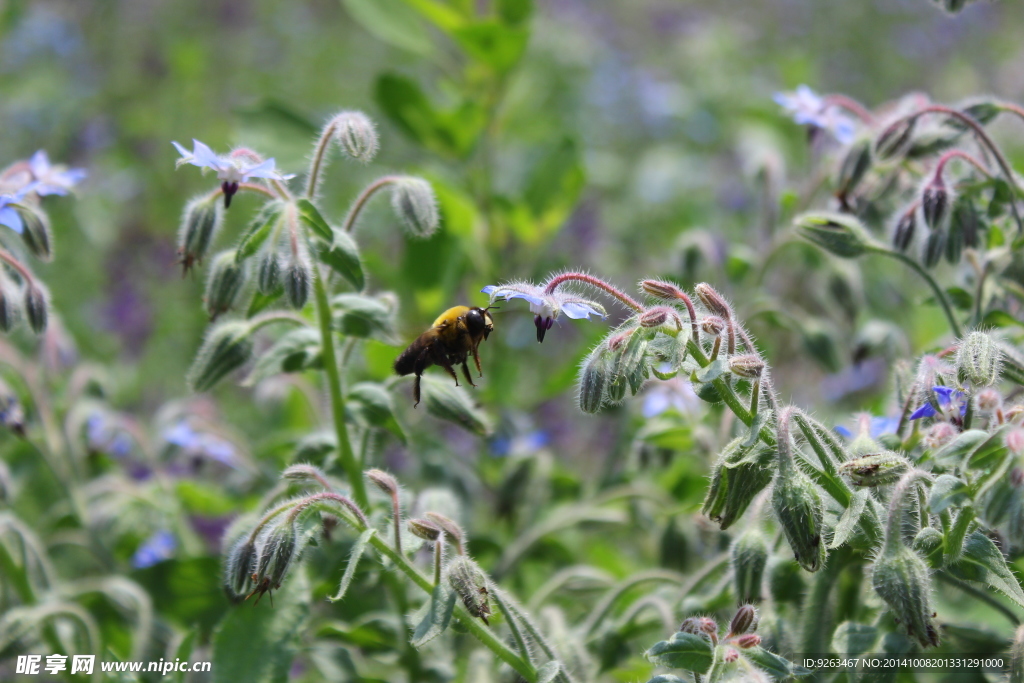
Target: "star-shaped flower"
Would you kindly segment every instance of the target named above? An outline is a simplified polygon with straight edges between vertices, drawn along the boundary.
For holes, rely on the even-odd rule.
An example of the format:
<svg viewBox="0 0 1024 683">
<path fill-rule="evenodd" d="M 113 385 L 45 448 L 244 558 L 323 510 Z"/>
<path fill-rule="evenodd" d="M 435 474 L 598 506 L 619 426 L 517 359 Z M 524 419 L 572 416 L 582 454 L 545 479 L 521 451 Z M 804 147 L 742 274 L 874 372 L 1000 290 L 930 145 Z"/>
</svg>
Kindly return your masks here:
<svg viewBox="0 0 1024 683">
<path fill-rule="evenodd" d="M 796 123 L 810 125 L 828 131 L 842 144 L 848 144 L 853 141 L 856 131 L 854 121 L 842 113 L 836 106 L 827 104 L 825 100 L 806 85 L 799 85 L 795 92 L 779 92 L 775 94 L 773 99 L 788 112 Z"/>
<path fill-rule="evenodd" d="M 966 412 L 967 406 L 964 393 L 951 387 L 941 386 L 933 386 L 932 389 L 936 396 L 936 401 L 940 409 L 954 405 L 959 405 L 959 413 L 962 417 Z M 939 415 L 939 411 L 931 401 L 926 401 L 920 408 L 910 415 L 909 419 L 914 420 L 926 417 L 933 417 Z"/>
<path fill-rule="evenodd" d="M 535 314 L 535 322 L 538 342 L 542 342 L 546 332 L 561 315 L 573 319 L 588 319 L 592 315 L 605 318 L 607 314 L 602 305 L 567 291 L 558 290 L 549 292 L 539 286 L 524 282 L 512 282 L 501 285 L 489 285 L 480 290 L 490 296 L 491 304 L 499 299 L 509 300 L 519 298 L 529 302 L 531 312 Z"/>
<path fill-rule="evenodd" d="M 230 155 L 222 157 L 217 155 L 205 144 L 193 138 L 194 150 L 190 152 L 177 142 L 171 141 L 173 145 L 181 155 L 176 164 L 178 166 L 189 164 L 202 168 L 208 168 L 216 171 L 218 179 L 222 181 L 222 186 L 225 202 L 225 208 L 229 207 L 232 198 L 239 188 L 239 184 L 253 178 L 259 178 L 282 181 L 291 179 L 295 175 L 285 175 L 276 170 L 275 159 L 257 160 L 252 153 L 244 150 L 237 150 Z"/>
<path fill-rule="evenodd" d="M 85 169 L 70 169 L 63 165 L 52 165 L 45 151 L 40 149 L 27 161 L 34 180 L 29 189 L 40 196 L 55 195 L 65 195 L 87 175 Z"/>
</svg>

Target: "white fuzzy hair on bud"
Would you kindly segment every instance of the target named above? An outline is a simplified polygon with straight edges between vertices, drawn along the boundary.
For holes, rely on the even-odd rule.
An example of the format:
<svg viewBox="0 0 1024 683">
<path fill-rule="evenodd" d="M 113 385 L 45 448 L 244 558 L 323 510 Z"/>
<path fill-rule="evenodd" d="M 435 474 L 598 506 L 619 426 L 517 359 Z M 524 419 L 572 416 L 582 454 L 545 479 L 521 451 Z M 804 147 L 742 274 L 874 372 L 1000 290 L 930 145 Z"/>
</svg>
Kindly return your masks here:
<svg viewBox="0 0 1024 683">
<path fill-rule="evenodd" d="M 391 201 L 393 209 L 411 235 L 424 239 L 434 234 L 440 223 L 437 201 L 432 187 L 429 182 L 421 178 L 409 176 L 403 176 L 396 179 L 392 184 Z"/>
</svg>

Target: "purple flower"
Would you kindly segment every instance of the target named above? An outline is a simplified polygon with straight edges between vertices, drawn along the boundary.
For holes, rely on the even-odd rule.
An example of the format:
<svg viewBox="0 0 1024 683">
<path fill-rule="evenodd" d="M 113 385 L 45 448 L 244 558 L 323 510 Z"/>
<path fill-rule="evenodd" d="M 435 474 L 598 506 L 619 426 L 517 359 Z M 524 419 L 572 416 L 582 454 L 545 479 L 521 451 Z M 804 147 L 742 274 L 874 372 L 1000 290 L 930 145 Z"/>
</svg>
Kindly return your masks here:
<svg viewBox="0 0 1024 683">
<path fill-rule="evenodd" d="M 86 420 L 86 437 L 89 450 L 93 452 L 107 452 L 120 460 L 130 454 L 133 446 L 133 441 L 130 435 L 118 427 L 101 412 L 95 412 Z"/>
<path fill-rule="evenodd" d="M 867 414 L 863 414 L 858 417 L 858 431 L 860 435 L 866 435 L 873 439 L 876 439 L 885 434 L 895 434 L 899 425 L 899 417 L 894 417 L 874 416 Z M 848 427 L 838 425 L 833 428 L 835 432 L 848 439 L 853 438 L 854 434 Z"/>
<path fill-rule="evenodd" d="M 838 107 L 829 104 L 806 85 L 799 85 L 795 92 L 779 92 L 774 95 L 774 101 L 785 109 L 797 124 L 810 125 L 828 131 L 842 144 L 848 144 L 854 140 L 856 129 L 853 120 L 841 113 Z"/>
<path fill-rule="evenodd" d="M 225 208 L 229 207 L 232 196 L 239 190 L 239 183 L 247 181 L 252 178 L 259 178 L 284 181 L 294 177 L 294 175 L 284 175 L 277 171 L 275 159 L 257 160 L 254 154 L 245 150 L 238 150 L 227 156 L 222 157 L 217 155 L 205 144 L 193 138 L 194 147 L 191 153 L 176 141 L 171 142 L 181 156 L 175 165 L 189 164 L 202 168 L 208 168 L 216 171 L 218 179 L 222 181 L 222 188 L 225 200 Z"/>
<path fill-rule="evenodd" d="M 517 435 L 513 437 L 502 436 L 496 437 L 491 441 L 491 450 L 493 455 L 502 457 L 514 454 L 525 455 L 535 453 L 550 443 L 550 435 L 544 430 L 534 430 L 527 433 Z"/>
<path fill-rule="evenodd" d="M 482 292 L 489 295 L 491 303 L 499 299 L 510 300 L 515 298 L 526 300 L 530 305 L 530 311 L 535 314 L 535 322 L 538 342 L 542 342 L 546 332 L 562 314 L 571 319 L 588 319 L 592 315 L 603 318 L 607 315 L 605 309 L 598 303 L 584 298 L 567 291 L 558 290 L 549 293 L 539 286 L 529 283 L 517 281 L 501 285 L 489 285 L 483 288 Z"/>
<path fill-rule="evenodd" d="M 177 546 L 177 542 L 173 534 L 167 530 L 160 530 L 148 538 L 137 550 L 131 560 L 132 566 L 137 569 L 142 569 L 150 567 L 173 556 Z"/>
<path fill-rule="evenodd" d="M 210 434 L 197 432 L 185 421 L 181 421 L 163 433 L 163 437 L 166 442 L 179 447 L 193 455 L 205 456 L 229 466 L 235 466 L 235 448 L 229 441 Z"/>
<path fill-rule="evenodd" d="M 959 405 L 959 413 L 961 416 L 965 415 L 967 407 L 967 403 L 964 399 L 966 394 L 958 390 L 944 386 L 934 386 L 932 389 L 936 396 L 936 401 L 940 409 L 955 403 Z M 927 401 L 909 417 L 912 421 L 920 418 L 937 416 L 939 412 L 931 401 Z"/>
<path fill-rule="evenodd" d="M 62 165 L 52 165 L 45 151 L 39 149 L 30 159 L 28 163 L 34 180 L 29 189 L 40 196 L 55 195 L 66 195 L 71 189 L 75 185 L 85 178 L 87 174 L 84 169 L 70 169 Z"/>
</svg>

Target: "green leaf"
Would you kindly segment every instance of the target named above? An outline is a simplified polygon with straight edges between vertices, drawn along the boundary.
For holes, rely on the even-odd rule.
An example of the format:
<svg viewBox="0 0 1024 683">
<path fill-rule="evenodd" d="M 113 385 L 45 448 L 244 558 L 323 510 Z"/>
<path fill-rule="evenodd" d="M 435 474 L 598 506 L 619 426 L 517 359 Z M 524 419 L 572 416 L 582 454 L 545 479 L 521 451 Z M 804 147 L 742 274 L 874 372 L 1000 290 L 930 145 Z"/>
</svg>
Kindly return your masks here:
<svg viewBox="0 0 1024 683">
<path fill-rule="evenodd" d="M 517 236 L 529 243 L 537 243 L 546 239 L 562 225 L 574 209 L 586 182 L 586 177 L 579 147 L 572 138 L 566 137 L 558 145 L 554 145 L 538 160 L 530 174 L 523 196 L 523 201 L 529 213 L 535 238 L 527 239 L 522 230 L 517 230 Z"/>
<path fill-rule="evenodd" d="M 381 299 L 357 294 L 342 294 L 332 298 L 332 306 L 335 327 L 342 335 L 364 338 L 372 337 L 386 342 L 392 342 L 395 334 L 394 310 Z"/>
<path fill-rule="evenodd" d="M 435 51 L 434 45 L 417 14 L 404 0 L 341 0 L 349 15 L 366 30 L 381 41 L 424 57 L 431 56 Z"/>
<path fill-rule="evenodd" d="M 958 464 L 961 459 L 988 439 L 988 433 L 983 430 L 968 430 L 958 435 L 954 440 L 943 446 L 931 456 L 938 463 L 947 465 Z"/>
<path fill-rule="evenodd" d="M 445 588 L 444 584 L 438 584 L 434 589 L 427 605 L 425 613 L 415 629 L 410 643 L 416 648 L 421 648 L 446 630 L 451 620 L 456 598 L 456 593 Z"/>
<path fill-rule="evenodd" d="M 968 469 L 984 469 L 994 466 L 1008 454 L 1004 441 L 1004 436 L 1009 426 L 1004 426 L 992 433 L 971 452 L 966 458 L 964 466 Z"/>
<path fill-rule="evenodd" d="M 271 200 L 264 205 L 249 224 L 242 236 L 236 251 L 236 261 L 240 263 L 255 254 L 270 235 L 275 225 L 283 212 L 284 204 L 278 200 Z"/>
<path fill-rule="evenodd" d="M 303 572 L 293 572 L 282 588 L 274 594 L 274 606 L 266 599 L 255 607 L 245 604 L 234 607 L 223 620 L 213 638 L 212 672 L 214 683 L 236 683 L 243 680 L 249 683 L 285 683 L 298 645 L 298 637 L 309 614 L 309 586 Z"/>
<path fill-rule="evenodd" d="M 688 670 L 703 674 L 710 668 L 714 658 L 711 643 L 703 637 L 694 634 L 680 632 L 673 635 L 670 640 L 658 642 L 645 653 L 646 658 L 654 664 L 671 668 Z"/>
<path fill-rule="evenodd" d="M 506 73 L 518 63 L 524 53 L 530 35 L 526 28 L 511 27 L 498 22 L 484 21 L 452 31 L 452 36 L 459 45 L 470 57 L 489 66 L 499 73 Z"/>
<path fill-rule="evenodd" d="M 351 549 L 345 571 L 341 580 L 338 591 L 334 596 L 328 599 L 332 602 L 336 602 L 343 599 L 351 582 L 354 577 L 356 569 L 368 543 L 371 538 L 376 532 L 372 527 L 362 532 L 353 545 Z"/>
<path fill-rule="evenodd" d="M 277 299 L 281 297 L 283 293 L 283 287 L 279 287 L 277 291 L 269 294 L 264 294 L 257 291 L 254 296 L 246 312 L 246 317 L 251 318 L 274 303 Z"/>
<path fill-rule="evenodd" d="M 842 655 L 858 655 L 872 652 L 880 634 L 875 626 L 847 621 L 840 624 L 834 632 L 831 645 L 832 651 Z"/>
<path fill-rule="evenodd" d="M 405 445 L 406 437 L 394 414 L 394 405 L 392 395 L 380 384 L 369 382 L 361 382 L 352 387 L 348 393 L 346 407 L 351 409 L 363 423 L 373 427 L 387 430 L 393 434 Z"/>
<path fill-rule="evenodd" d="M 1004 557 L 993 541 L 986 534 L 976 530 L 966 540 L 959 560 L 947 568 L 949 573 L 961 579 L 983 583 L 1001 592 L 1016 603 L 1019 607 L 1024 607 L 1024 591 L 1016 577 L 1008 566 Z"/>
<path fill-rule="evenodd" d="M 984 318 L 982 323 L 979 327 L 983 328 L 990 327 L 1001 327 L 1020 326 L 1024 327 L 1024 320 L 1019 320 L 1003 310 L 994 310 L 987 313 Z"/>
<path fill-rule="evenodd" d="M 320 261 L 324 263 L 350 283 L 357 290 L 362 290 L 365 285 L 365 278 L 361 260 L 356 242 L 348 233 L 333 227 L 333 240 L 329 242 L 321 240 L 317 242 L 317 255 Z"/>
<path fill-rule="evenodd" d="M 938 514 L 954 505 L 959 505 L 969 498 L 970 489 L 966 483 L 954 476 L 947 474 L 942 474 L 935 479 L 929 495 L 929 506 L 932 514 Z"/>
<path fill-rule="evenodd" d="M 176 659 L 187 662 L 190 661 L 195 641 L 198 633 L 198 629 L 191 629 L 182 640 L 175 652 Z M 184 683 L 186 672 L 178 671 L 173 674 L 172 680 L 176 683 Z"/>
<path fill-rule="evenodd" d="M 694 376 L 697 382 L 708 383 L 719 377 L 728 371 L 729 367 L 727 358 L 718 358 L 707 366 L 699 369 L 694 372 Z"/>
<path fill-rule="evenodd" d="M 328 242 L 332 242 L 334 238 L 334 232 L 331 227 L 322 216 L 317 208 L 307 199 L 301 198 L 296 201 L 296 206 L 299 212 L 299 217 L 301 221 L 313 229 L 316 234 L 322 239 Z"/>
<path fill-rule="evenodd" d="M 303 327 L 289 331 L 258 359 L 253 369 L 244 381 L 242 386 L 252 386 L 261 380 L 277 374 L 302 371 L 306 369 L 319 367 L 322 362 L 321 353 L 321 338 L 319 332 L 309 327 Z"/>
<path fill-rule="evenodd" d="M 533 0 L 497 0 L 497 13 L 500 19 L 505 23 L 511 25 L 517 25 L 526 22 L 530 17 L 533 11 Z"/>
<path fill-rule="evenodd" d="M 971 310 L 973 303 L 973 296 L 963 288 L 959 287 L 949 287 L 946 291 L 953 306 L 961 310 Z"/>
<path fill-rule="evenodd" d="M 448 378 L 441 379 L 425 375 L 421 379 L 422 395 L 427 407 L 427 412 L 437 418 L 452 422 L 475 434 L 486 437 L 492 433 L 492 424 L 487 414 L 476 405 L 462 386 L 457 386 Z"/>
<path fill-rule="evenodd" d="M 440 154 L 463 159 L 472 151 L 487 121 L 486 113 L 480 105 L 467 99 L 449 110 L 436 109 L 418 84 L 405 76 L 389 73 L 378 78 L 375 90 L 375 97 L 382 110 L 396 125 L 401 131 L 420 144 Z"/>
<path fill-rule="evenodd" d="M 810 671 L 760 647 L 753 647 L 742 651 L 742 655 L 752 662 L 759 668 L 766 672 L 775 680 L 782 680 L 794 676 L 808 675 Z"/>
<path fill-rule="evenodd" d="M 462 14 L 443 3 L 436 0 L 403 0 L 407 5 L 415 9 L 418 13 L 444 31 L 450 33 L 465 25 L 465 20 Z"/>
<path fill-rule="evenodd" d="M 851 535 L 858 529 L 861 516 L 865 509 L 869 493 L 869 489 L 863 488 L 856 491 L 851 498 L 850 504 L 841 515 L 835 528 L 833 540 L 829 547 L 833 549 L 838 548 L 847 542 Z"/>
</svg>

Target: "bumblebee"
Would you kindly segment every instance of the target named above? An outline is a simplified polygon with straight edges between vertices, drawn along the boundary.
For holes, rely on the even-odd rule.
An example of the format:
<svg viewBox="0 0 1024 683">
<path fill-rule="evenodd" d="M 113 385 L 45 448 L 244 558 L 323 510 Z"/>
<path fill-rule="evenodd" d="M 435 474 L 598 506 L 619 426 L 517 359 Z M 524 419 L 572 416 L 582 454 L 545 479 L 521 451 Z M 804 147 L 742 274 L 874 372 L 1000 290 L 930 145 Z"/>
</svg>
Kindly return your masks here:
<svg viewBox="0 0 1024 683">
<path fill-rule="evenodd" d="M 459 384 L 454 366 L 460 363 L 465 378 L 470 386 L 474 386 L 467 363 L 468 354 L 472 354 L 478 373 L 482 376 L 478 347 L 493 330 L 493 320 L 488 308 L 457 306 L 445 311 L 433 322 L 432 326 L 411 343 L 399 356 L 394 363 L 394 371 L 401 376 L 415 374 L 414 391 L 415 407 L 420 401 L 420 378 L 425 369 L 432 365 L 440 365 Z"/>
</svg>

